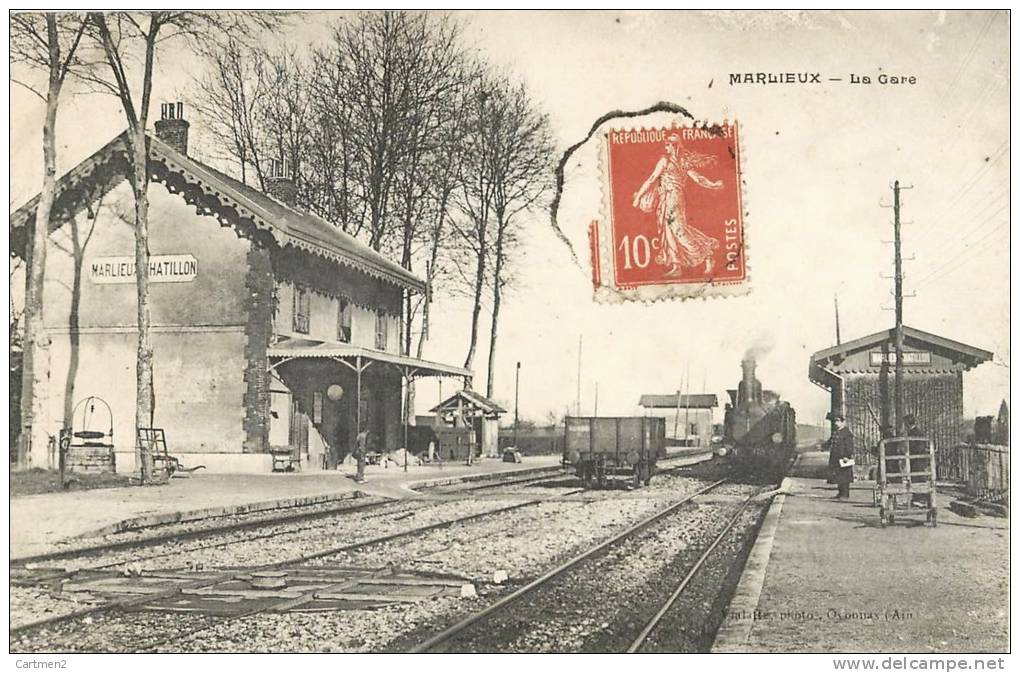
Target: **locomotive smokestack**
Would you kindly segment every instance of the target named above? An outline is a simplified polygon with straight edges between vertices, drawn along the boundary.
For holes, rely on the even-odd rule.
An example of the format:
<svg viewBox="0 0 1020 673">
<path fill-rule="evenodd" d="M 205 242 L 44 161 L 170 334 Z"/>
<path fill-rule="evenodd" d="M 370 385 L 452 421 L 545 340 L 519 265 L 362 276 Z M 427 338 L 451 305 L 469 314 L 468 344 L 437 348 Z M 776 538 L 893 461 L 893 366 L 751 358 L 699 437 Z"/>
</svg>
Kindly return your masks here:
<svg viewBox="0 0 1020 673">
<path fill-rule="evenodd" d="M 755 377 L 756 364 L 754 358 L 748 358 L 741 361 L 741 365 L 743 374 L 743 380 L 748 396 L 753 394 L 753 387 Z"/>
<path fill-rule="evenodd" d="M 756 363 L 753 357 L 747 357 L 741 361 L 743 375 L 741 387 L 741 397 L 743 402 L 750 403 L 760 401 L 758 392 L 759 386 L 755 377 Z"/>
</svg>

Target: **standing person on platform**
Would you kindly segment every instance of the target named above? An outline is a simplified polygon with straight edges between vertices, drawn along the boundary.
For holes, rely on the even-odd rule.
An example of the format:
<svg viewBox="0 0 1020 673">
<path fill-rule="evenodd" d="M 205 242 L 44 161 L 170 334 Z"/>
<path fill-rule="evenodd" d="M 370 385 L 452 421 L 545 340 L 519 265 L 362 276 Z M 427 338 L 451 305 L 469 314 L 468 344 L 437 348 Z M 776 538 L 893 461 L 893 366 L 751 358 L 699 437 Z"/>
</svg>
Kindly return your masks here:
<svg viewBox="0 0 1020 673">
<path fill-rule="evenodd" d="M 850 496 L 850 484 L 853 479 L 853 435 L 846 425 L 845 417 L 840 415 L 835 417 L 836 430 L 830 440 L 830 449 L 836 460 L 835 476 L 838 487 L 836 499 L 848 500 Z"/>
<path fill-rule="evenodd" d="M 835 444 L 834 440 L 836 433 L 834 429 L 828 441 L 828 446 L 829 450 L 828 461 L 827 484 L 837 484 L 838 457 L 836 453 Z M 835 424 L 835 416 L 830 412 L 826 418 L 832 420 Z"/>
<path fill-rule="evenodd" d="M 365 459 L 368 448 L 369 438 L 370 433 L 366 428 L 357 435 L 355 443 L 355 457 L 357 462 L 356 483 L 365 483 L 364 470 L 365 472 Z"/>
</svg>

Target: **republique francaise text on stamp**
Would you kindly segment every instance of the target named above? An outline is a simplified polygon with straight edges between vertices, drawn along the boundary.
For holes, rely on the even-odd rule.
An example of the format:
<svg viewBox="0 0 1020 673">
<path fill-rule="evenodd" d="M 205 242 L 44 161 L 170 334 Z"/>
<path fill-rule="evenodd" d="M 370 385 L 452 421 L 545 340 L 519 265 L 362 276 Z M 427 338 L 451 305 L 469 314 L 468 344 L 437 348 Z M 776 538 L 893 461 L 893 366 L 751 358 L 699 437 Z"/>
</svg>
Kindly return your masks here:
<svg viewBox="0 0 1020 673">
<path fill-rule="evenodd" d="M 728 124 L 706 126 L 677 126 L 651 129 L 611 130 L 605 134 L 603 154 L 603 215 L 589 230 L 595 298 L 600 301 L 679 299 L 744 294 L 748 289 L 748 271 L 741 197 L 738 125 Z"/>
</svg>

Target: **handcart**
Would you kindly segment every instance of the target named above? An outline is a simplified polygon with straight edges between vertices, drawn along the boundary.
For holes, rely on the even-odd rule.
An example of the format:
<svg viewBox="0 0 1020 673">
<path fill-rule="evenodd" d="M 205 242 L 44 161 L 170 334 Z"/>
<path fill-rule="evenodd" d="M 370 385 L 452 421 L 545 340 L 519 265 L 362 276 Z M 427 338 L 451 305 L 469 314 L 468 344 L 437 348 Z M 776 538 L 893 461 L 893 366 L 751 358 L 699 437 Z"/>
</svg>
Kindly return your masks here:
<svg viewBox="0 0 1020 673">
<path fill-rule="evenodd" d="M 879 442 L 878 478 L 875 493 L 875 500 L 880 509 L 880 523 L 882 527 L 894 524 L 898 516 L 914 516 L 924 514 L 928 523 L 937 527 L 936 463 L 933 440 L 921 437 L 894 437 L 884 439 Z"/>
</svg>

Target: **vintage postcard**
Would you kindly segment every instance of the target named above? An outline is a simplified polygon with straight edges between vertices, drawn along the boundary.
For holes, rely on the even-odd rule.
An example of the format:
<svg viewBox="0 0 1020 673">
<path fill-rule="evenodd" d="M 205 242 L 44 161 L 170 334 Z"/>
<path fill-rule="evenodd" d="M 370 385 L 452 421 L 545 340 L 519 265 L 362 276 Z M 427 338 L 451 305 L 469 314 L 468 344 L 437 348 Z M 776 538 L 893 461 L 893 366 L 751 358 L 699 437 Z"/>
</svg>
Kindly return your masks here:
<svg viewBox="0 0 1020 673">
<path fill-rule="evenodd" d="M 817 670 L 820 652 L 834 669 L 1005 669 L 1010 650 L 1010 14 L 1008 10 L 858 11 L 546 11 L 113 9 L 100 11 L 10 11 L 9 649 L 16 668 L 74 668 L 83 653 L 103 653 L 102 667 L 137 666 L 125 653 L 159 653 L 158 666 L 223 665 L 223 660 L 165 658 L 178 654 L 303 653 L 298 666 L 343 667 L 352 653 L 710 654 L 713 663 Z M 685 668 L 706 659 L 652 658 L 648 665 Z M 474 658 L 408 659 L 468 667 Z"/>
</svg>

